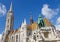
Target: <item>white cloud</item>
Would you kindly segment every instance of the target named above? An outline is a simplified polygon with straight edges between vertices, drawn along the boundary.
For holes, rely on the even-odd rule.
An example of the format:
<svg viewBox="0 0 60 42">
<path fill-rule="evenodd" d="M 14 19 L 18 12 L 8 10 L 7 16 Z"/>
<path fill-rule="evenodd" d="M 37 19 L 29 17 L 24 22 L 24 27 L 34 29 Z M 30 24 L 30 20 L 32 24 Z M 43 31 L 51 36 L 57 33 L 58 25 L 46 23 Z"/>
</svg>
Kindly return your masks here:
<svg viewBox="0 0 60 42">
<path fill-rule="evenodd" d="M 56 22 L 58 23 L 56 24 L 60 24 L 60 17 L 58 17 Z"/>
<path fill-rule="evenodd" d="M 44 4 L 42 10 L 41 9 L 42 16 L 43 14 L 46 18 L 50 19 L 56 15 L 57 15 L 59 11 L 58 7 L 57 9 L 53 9 L 49 8 L 50 7 L 46 4 Z"/>
<path fill-rule="evenodd" d="M 6 11 L 6 6 L 0 3 L 0 16 L 1 16 L 5 15 L 7 10 Z"/>
<path fill-rule="evenodd" d="M 58 17 L 56 21 L 56 25 L 55 26 L 57 30 L 60 30 L 60 17 Z"/>
<path fill-rule="evenodd" d="M 56 29 L 59 30 L 60 30 L 60 23 L 59 25 L 55 25 Z"/>
<path fill-rule="evenodd" d="M 2 34 L 0 34 L 0 42 L 1 42 Z"/>
</svg>

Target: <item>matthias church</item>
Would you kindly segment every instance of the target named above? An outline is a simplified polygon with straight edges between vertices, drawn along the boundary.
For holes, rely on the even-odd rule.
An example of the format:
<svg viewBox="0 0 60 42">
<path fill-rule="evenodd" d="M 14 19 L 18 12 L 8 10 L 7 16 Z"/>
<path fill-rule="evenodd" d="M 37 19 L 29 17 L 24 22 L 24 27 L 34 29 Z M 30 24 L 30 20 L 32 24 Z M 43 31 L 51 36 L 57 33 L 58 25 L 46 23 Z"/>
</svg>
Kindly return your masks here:
<svg viewBox="0 0 60 42">
<path fill-rule="evenodd" d="M 34 21 L 31 15 L 30 20 L 30 24 L 27 24 L 26 19 L 24 19 L 24 20 L 19 28 L 15 30 L 13 29 L 14 25 L 14 17 L 12 8 L 12 4 L 11 2 L 10 9 L 8 11 L 6 19 L 6 23 L 4 32 L 2 34 L 2 38 L 1 42 L 60 42 L 60 38 L 56 31 L 56 29 L 54 25 L 52 25 L 52 23 L 46 18 L 42 18 L 39 14 L 37 22 L 34 22 Z"/>
</svg>

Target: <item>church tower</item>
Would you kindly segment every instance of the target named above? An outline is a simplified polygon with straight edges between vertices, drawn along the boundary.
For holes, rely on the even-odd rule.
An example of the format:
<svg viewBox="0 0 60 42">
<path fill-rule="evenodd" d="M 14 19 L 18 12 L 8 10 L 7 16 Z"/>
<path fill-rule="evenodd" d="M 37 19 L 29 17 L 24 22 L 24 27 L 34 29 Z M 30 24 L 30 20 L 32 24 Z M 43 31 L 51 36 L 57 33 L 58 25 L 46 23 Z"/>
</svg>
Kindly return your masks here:
<svg viewBox="0 0 60 42">
<path fill-rule="evenodd" d="M 30 16 L 30 24 L 32 24 L 34 22 L 31 14 Z"/>
<path fill-rule="evenodd" d="M 5 33 L 9 34 L 9 32 L 13 30 L 14 20 L 13 12 L 12 8 L 12 4 L 11 2 L 10 8 L 7 14 L 6 22 Z"/>
</svg>

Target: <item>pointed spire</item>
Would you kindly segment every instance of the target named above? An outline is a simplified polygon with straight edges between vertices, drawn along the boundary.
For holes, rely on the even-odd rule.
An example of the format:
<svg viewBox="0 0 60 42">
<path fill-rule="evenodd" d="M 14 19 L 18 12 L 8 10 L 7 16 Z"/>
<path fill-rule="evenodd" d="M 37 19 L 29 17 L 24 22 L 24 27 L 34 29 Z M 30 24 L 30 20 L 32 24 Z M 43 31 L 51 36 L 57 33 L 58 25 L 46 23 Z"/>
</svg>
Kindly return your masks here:
<svg viewBox="0 0 60 42">
<path fill-rule="evenodd" d="M 10 7 L 10 8 L 8 12 L 8 16 L 11 15 L 9 16 L 13 16 L 12 4 L 12 1 Z M 10 15 L 10 13 L 11 13 L 11 14 Z"/>
<path fill-rule="evenodd" d="M 30 21 L 31 25 L 33 23 L 33 19 L 31 14 L 30 16 Z"/>
<path fill-rule="evenodd" d="M 26 25 L 26 19 L 24 19 L 24 25 Z"/>
<path fill-rule="evenodd" d="M 12 11 L 12 3 L 11 1 L 10 10 L 8 11 Z"/>
<path fill-rule="evenodd" d="M 21 27 L 23 27 L 23 23 L 22 21 Z"/>
<path fill-rule="evenodd" d="M 22 23 L 21 27 L 23 27 L 27 25 L 26 23 L 26 19 L 24 19 L 24 21 Z"/>
</svg>

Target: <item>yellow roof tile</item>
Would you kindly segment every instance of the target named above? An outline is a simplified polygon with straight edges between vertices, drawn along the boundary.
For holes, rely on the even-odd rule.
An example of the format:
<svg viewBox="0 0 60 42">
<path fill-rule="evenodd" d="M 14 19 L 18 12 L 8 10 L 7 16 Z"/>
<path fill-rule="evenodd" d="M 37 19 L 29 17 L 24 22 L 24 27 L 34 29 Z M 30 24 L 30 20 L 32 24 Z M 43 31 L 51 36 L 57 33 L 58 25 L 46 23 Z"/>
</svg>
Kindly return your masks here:
<svg viewBox="0 0 60 42">
<path fill-rule="evenodd" d="M 46 26 L 51 26 L 51 25 L 50 21 L 46 18 L 44 18 L 44 22 Z"/>
</svg>

